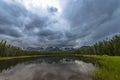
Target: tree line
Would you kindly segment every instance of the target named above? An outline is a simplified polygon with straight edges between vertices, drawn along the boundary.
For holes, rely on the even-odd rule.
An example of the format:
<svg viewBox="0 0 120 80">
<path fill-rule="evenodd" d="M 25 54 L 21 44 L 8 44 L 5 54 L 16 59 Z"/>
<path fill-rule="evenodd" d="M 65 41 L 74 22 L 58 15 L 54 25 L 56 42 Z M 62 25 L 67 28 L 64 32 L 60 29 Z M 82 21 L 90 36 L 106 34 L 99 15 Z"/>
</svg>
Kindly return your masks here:
<svg viewBox="0 0 120 80">
<path fill-rule="evenodd" d="M 6 57 L 17 56 L 21 56 L 34 55 L 38 55 L 39 54 L 40 56 L 41 53 L 37 51 L 29 51 L 23 50 L 20 48 L 15 46 L 7 45 L 7 42 L 2 40 L 0 43 L 0 57 Z"/>
<path fill-rule="evenodd" d="M 44 52 L 40 51 L 42 52 L 36 51 L 32 51 L 22 50 L 21 48 L 9 45 L 7 45 L 7 42 L 2 40 L 0 43 L 0 57 L 5 57 L 16 56 L 20 56 L 35 55 L 41 55 L 45 54 L 48 55 L 46 54 L 50 55 L 65 54 L 77 54 L 75 53 L 79 54 L 83 54 L 96 55 L 107 55 L 116 56 L 120 56 L 120 35 L 118 35 L 114 36 L 112 39 L 108 40 L 105 40 L 98 42 L 91 46 L 89 46 L 81 47 L 80 49 L 73 51 L 58 51 L 54 52 L 46 51 Z"/>
<path fill-rule="evenodd" d="M 7 42 L 2 40 L 0 43 L 0 57 L 6 57 L 19 56 L 24 56 L 37 55 L 58 55 L 62 53 L 63 54 L 72 54 L 73 52 L 74 51 L 68 52 L 70 51 L 32 51 L 24 50 L 18 47 L 10 45 L 7 44 Z"/>
<path fill-rule="evenodd" d="M 107 55 L 116 56 L 120 56 L 120 35 L 118 35 L 114 36 L 112 39 L 108 40 L 105 40 L 98 42 L 91 46 L 82 47 L 78 50 L 76 52 L 80 54 L 85 54 L 98 55 Z"/>
</svg>

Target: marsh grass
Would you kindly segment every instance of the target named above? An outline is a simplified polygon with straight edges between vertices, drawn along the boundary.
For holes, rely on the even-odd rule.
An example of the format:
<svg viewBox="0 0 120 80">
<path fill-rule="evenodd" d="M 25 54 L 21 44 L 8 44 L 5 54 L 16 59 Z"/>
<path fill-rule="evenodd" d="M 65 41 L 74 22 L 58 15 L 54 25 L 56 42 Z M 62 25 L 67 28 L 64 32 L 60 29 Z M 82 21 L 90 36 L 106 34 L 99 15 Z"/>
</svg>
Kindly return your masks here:
<svg viewBox="0 0 120 80">
<path fill-rule="evenodd" d="M 98 70 L 94 72 L 94 79 L 97 80 L 120 80 L 120 57 L 118 56 L 93 56 L 85 55 L 85 57 L 87 57 L 96 58 L 97 60 L 96 62 L 95 60 L 95 64 L 99 69 Z"/>
</svg>

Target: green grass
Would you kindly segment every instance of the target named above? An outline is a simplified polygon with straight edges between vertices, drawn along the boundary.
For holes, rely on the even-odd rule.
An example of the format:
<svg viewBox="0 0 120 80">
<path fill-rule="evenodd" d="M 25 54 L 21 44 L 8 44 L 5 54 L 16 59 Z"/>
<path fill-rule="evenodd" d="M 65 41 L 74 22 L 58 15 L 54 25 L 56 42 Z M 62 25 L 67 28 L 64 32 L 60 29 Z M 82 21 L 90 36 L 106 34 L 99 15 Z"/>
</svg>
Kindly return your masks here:
<svg viewBox="0 0 120 80">
<path fill-rule="evenodd" d="M 21 56 L 9 57 L 0 57 L 0 60 L 4 60 L 17 59 L 26 58 L 39 57 L 61 57 L 59 56 L 63 57 L 66 56 L 64 57 L 69 56 L 74 56 L 74 53 L 73 55 L 69 54 L 71 55 L 67 54 L 58 54 L 50 55 L 52 54 L 49 54 L 45 55 L 38 55 L 26 56 Z"/>
<path fill-rule="evenodd" d="M 25 58 L 38 57 L 40 55 L 36 55 L 32 56 L 22 56 L 10 57 L 0 57 L 0 60 L 5 60 L 16 59 L 17 58 L 18 59 Z"/>
<path fill-rule="evenodd" d="M 94 75 L 95 73 L 95 80 L 120 80 L 120 57 L 118 56 L 93 56 L 85 55 L 85 57 L 89 57 L 98 59 L 98 61 L 96 61 L 96 66 L 100 68 L 96 71 L 95 71 Z"/>
</svg>

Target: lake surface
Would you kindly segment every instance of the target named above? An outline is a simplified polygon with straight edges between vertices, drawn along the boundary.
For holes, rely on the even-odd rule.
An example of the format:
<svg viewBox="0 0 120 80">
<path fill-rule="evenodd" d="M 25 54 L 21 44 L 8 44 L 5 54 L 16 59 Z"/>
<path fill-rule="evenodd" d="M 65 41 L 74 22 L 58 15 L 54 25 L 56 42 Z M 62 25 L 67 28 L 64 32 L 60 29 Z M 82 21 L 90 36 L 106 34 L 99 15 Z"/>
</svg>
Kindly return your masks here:
<svg viewBox="0 0 120 80">
<path fill-rule="evenodd" d="M 47 58 L 45 59 L 39 59 L 31 61 L 25 62 L 18 64 L 17 65 L 2 71 L 0 74 L 0 80 L 92 80 L 92 72 L 96 69 L 94 65 L 93 67 L 93 64 L 89 63 L 85 63 L 85 62 L 73 59 L 69 59 L 63 58 L 65 59 L 59 59 Z"/>
</svg>

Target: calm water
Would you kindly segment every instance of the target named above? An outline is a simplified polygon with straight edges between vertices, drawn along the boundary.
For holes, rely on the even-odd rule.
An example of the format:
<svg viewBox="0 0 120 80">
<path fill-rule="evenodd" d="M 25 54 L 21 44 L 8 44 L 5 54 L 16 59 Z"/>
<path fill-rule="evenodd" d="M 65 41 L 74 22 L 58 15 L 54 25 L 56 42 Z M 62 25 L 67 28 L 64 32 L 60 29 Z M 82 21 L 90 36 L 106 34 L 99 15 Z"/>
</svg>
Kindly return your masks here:
<svg viewBox="0 0 120 80">
<path fill-rule="evenodd" d="M 6 70 L 3 70 L 0 74 L 0 80 L 92 80 L 92 76 L 91 74 L 95 69 L 95 67 L 90 63 L 86 63 L 82 61 L 71 59 L 37 59 L 39 60 L 35 60 L 26 62 L 19 64 L 17 64 L 17 65 Z"/>
</svg>

